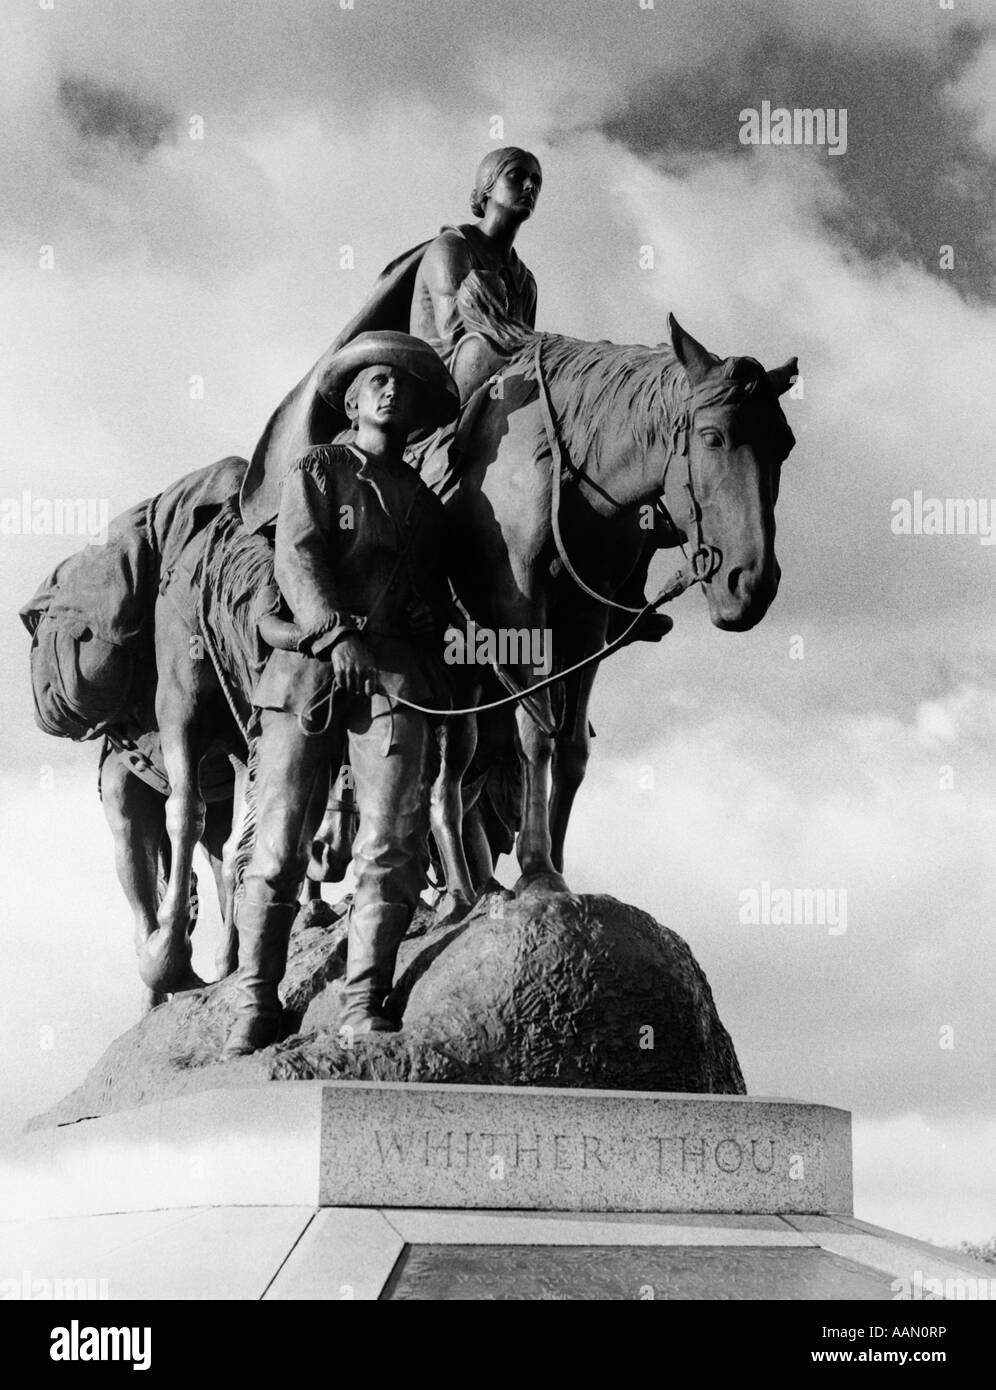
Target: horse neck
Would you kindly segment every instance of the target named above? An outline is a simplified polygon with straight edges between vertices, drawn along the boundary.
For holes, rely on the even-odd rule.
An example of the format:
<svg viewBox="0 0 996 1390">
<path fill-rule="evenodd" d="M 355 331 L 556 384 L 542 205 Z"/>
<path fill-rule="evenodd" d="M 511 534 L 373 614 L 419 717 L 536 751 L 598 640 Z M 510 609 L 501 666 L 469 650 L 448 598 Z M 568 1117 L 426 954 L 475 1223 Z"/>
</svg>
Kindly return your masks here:
<svg viewBox="0 0 996 1390">
<path fill-rule="evenodd" d="M 594 489 L 589 490 L 591 503 L 595 510 L 606 517 L 613 517 L 619 508 L 630 508 L 659 496 L 663 490 L 666 471 L 671 454 L 672 420 L 666 416 L 660 420 L 654 442 L 648 447 L 638 439 L 631 420 L 623 404 L 617 401 L 598 424 L 597 464 L 572 450 L 568 439 L 561 440 L 566 455 L 575 468 L 580 470 L 613 501 L 607 501 Z M 562 420 L 571 385 L 562 380 L 549 386 L 555 421 Z"/>
</svg>

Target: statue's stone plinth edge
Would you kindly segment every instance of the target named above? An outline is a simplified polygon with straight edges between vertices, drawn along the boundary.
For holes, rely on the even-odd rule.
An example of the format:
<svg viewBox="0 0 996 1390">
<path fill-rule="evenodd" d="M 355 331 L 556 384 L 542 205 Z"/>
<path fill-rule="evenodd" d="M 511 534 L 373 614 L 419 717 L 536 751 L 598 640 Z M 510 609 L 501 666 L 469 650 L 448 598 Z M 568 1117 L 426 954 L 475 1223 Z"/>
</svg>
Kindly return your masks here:
<svg viewBox="0 0 996 1390">
<path fill-rule="evenodd" d="M 0 1155 L 2 1218 L 217 1206 L 380 1208 L 618 1213 L 691 1213 L 850 1216 L 853 1210 L 850 1113 L 831 1107 L 783 1099 L 622 1091 L 350 1081 L 269 1081 L 264 1084 L 196 1092 L 27 1135 Z"/>
</svg>

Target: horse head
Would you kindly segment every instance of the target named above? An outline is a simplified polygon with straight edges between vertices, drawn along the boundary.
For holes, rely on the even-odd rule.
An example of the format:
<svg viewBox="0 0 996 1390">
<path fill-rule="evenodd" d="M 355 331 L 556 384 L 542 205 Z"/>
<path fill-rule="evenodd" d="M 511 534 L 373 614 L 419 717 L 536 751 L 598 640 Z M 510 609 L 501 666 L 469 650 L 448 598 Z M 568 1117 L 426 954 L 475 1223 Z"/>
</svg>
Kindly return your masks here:
<svg viewBox="0 0 996 1390">
<path fill-rule="evenodd" d="M 775 514 L 781 466 L 796 442 L 777 398 L 791 386 L 798 367 L 794 358 L 778 369 L 767 371 L 752 358 L 732 357 L 721 361 L 685 332 L 671 314 L 669 321 L 672 349 L 687 378 L 686 408 L 681 424 L 684 437 L 667 473 L 663 503 L 690 546 L 706 546 L 713 557 L 704 584 L 713 624 L 725 631 L 746 631 L 761 621 L 776 594 L 781 573 L 775 554 Z"/>
</svg>

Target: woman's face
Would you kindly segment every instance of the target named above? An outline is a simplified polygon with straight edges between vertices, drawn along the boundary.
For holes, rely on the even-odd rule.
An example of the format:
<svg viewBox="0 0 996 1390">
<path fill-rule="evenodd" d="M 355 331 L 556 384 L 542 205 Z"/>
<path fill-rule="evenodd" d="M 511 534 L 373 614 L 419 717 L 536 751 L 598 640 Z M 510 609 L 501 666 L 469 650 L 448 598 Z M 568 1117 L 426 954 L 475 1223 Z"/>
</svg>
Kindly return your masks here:
<svg viewBox="0 0 996 1390">
<path fill-rule="evenodd" d="M 542 175 L 538 162 L 529 155 L 506 166 L 502 171 L 487 196 L 487 206 L 493 204 L 506 210 L 524 220 L 530 216 L 535 208 L 542 184 Z"/>
</svg>

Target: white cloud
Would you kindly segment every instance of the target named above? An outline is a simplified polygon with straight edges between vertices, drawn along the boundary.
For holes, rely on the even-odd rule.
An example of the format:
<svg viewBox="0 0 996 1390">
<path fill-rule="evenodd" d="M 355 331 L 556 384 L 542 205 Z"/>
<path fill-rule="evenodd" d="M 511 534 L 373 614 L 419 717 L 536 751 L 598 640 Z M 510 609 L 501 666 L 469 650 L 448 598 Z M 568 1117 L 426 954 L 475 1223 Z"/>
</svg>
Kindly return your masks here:
<svg viewBox="0 0 996 1390">
<path fill-rule="evenodd" d="M 856 1116 L 853 1125 L 855 1196 L 856 1217 L 922 1240 L 953 1246 L 964 1240 L 982 1244 L 996 1235 L 996 1182 L 990 1157 L 996 1149 L 996 1125 L 989 1110 L 953 1119 L 928 1113 L 903 1114 L 880 1122 Z"/>
<path fill-rule="evenodd" d="M 971 134 L 976 143 L 989 154 L 996 154 L 996 43 L 990 43 L 979 50 L 947 90 L 948 99 L 955 108 L 966 115 L 971 122 Z"/>
<path fill-rule="evenodd" d="M 4 886 L 4 1006 L 0 1013 L 0 1048 L 5 1060 L 0 1102 L 0 1127 L 9 1134 L 73 1089 L 111 1041 L 139 1021 L 142 995 L 132 940 L 132 916 L 114 873 L 113 842 L 97 796 L 97 746 L 70 747 L 38 735 L 34 745 L 49 758 L 50 771 L 42 778 L 42 766 L 4 781 L 0 825 Z M 214 954 L 220 938 L 220 918 L 208 865 L 198 851 L 197 866 L 202 916 L 195 934 L 194 964 L 204 978 L 212 979 Z"/>
<path fill-rule="evenodd" d="M 621 756 L 619 727 L 634 712 L 619 672 L 608 678 L 612 693 L 596 699 L 594 721 L 598 732 L 588 781 L 579 796 L 568 844 L 568 879 L 577 891 L 609 893 L 643 907 L 686 938 L 708 974 L 721 1016 L 732 1033 L 751 1092 L 794 1095 L 882 1114 L 908 1105 L 971 1108 L 991 1093 L 988 980 L 996 963 L 989 922 L 996 837 L 996 696 L 992 688 L 956 687 L 930 704 L 952 737 L 941 754 L 923 735 L 923 706 L 904 715 L 835 710 L 831 701 L 800 716 L 798 696 L 752 685 L 734 695 L 707 657 L 704 642 L 696 644 L 702 677 L 722 690 L 710 709 L 683 716 L 646 704 L 641 724 L 650 742 Z M 816 924 L 750 925 L 741 921 L 742 894 L 766 882 L 773 888 L 844 891 L 847 931 L 838 934 Z M 862 645 L 844 664 L 843 678 L 861 675 L 870 699 L 879 686 L 876 658 Z M 942 764 L 953 769 L 954 786 L 940 775 Z"/>
</svg>

